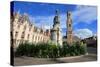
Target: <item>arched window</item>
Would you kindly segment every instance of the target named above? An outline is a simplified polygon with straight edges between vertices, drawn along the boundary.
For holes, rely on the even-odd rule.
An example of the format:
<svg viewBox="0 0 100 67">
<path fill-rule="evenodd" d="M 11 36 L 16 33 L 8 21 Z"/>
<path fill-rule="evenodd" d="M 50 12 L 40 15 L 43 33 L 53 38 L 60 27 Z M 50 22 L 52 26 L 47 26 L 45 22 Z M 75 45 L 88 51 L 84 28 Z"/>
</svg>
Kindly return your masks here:
<svg viewBox="0 0 100 67">
<path fill-rule="evenodd" d="M 24 29 L 25 31 L 27 26 L 25 24 Z"/>
<path fill-rule="evenodd" d="M 29 39 L 29 35 L 30 36 L 28 33 L 27 39 Z"/>
<path fill-rule="evenodd" d="M 71 27 L 71 24 L 69 24 L 69 27 Z"/>
<path fill-rule="evenodd" d="M 24 39 L 25 33 L 25 31 L 23 31 L 21 37 L 23 39 Z"/>
<path fill-rule="evenodd" d="M 20 24 L 18 24 L 18 28 L 20 28 Z"/>
<path fill-rule="evenodd" d="M 72 31 L 67 32 L 70 34 L 72 34 Z"/>
<path fill-rule="evenodd" d="M 15 38 L 17 38 L 18 34 L 17 30 L 15 33 Z"/>
<path fill-rule="evenodd" d="M 29 24 L 29 30 L 30 32 L 32 28 L 32 24 Z"/>
<path fill-rule="evenodd" d="M 32 40 L 34 41 L 34 36 L 33 34 Z"/>
</svg>

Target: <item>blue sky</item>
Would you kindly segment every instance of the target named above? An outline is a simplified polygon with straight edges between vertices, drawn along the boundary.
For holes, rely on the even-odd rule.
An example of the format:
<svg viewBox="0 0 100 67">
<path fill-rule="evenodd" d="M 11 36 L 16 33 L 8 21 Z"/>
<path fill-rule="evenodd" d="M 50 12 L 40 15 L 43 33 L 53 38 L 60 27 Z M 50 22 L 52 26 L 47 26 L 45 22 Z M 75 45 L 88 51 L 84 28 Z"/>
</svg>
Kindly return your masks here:
<svg viewBox="0 0 100 67">
<path fill-rule="evenodd" d="M 39 27 L 43 27 L 49 29 L 47 28 L 52 28 L 53 23 L 53 19 L 55 15 L 55 10 L 58 9 L 59 11 L 60 21 L 62 33 L 62 35 L 66 35 L 65 34 L 67 30 L 66 29 L 66 25 L 67 11 L 71 11 L 72 13 L 73 32 L 75 36 L 79 36 L 78 37 L 83 39 L 91 36 L 95 34 L 97 34 L 97 7 L 95 6 L 91 6 L 79 5 L 63 4 L 58 4 L 48 3 L 44 3 L 28 2 L 21 2 L 18 1 L 14 2 L 14 12 L 19 12 L 21 14 L 27 13 L 31 22 L 37 26 Z"/>
</svg>

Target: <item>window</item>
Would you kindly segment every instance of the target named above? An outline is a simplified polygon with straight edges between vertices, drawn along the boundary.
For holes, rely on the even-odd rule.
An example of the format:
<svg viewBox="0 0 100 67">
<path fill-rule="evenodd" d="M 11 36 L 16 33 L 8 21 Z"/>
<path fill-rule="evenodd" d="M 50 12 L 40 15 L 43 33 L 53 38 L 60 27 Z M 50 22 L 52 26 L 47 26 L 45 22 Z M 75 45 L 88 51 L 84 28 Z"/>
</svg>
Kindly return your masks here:
<svg viewBox="0 0 100 67">
<path fill-rule="evenodd" d="M 37 40 L 37 36 L 36 35 L 35 40 Z"/>
<path fill-rule="evenodd" d="M 22 17 L 21 17 L 17 20 L 19 21 L 17 22 L 22 24 L 24 22 L 24 18 Z"/>
<path fill-rule="evenodd" d="M 38 40 L 38 35 L 37 37 L 37 42 Z"/>
<path fill-rule="evenodd" d="M 26 30 L 26 24 L 24 27 L 24 30 Z"/>
<path fill-rule="evenodd" d="M 21 16 L 18 20 L 18 23 L 21 22 Z"/>
<path fill-rule="evenodd" d="M 41 28 L 40 33 L 43 33 L 43 29 L 42 30 Z"/>
<path fill-rule="evenodd" d="M 72 34 L 72 31 L 69 31 L 69 34 Z"/>
<path fill-rule="evenodd" d="M 37 32 L 37 27 L 34 27 L 34 32 Z"/>
<path fill-rule="evenodd" d="M 71 27 L 71 24 L 69 24 L 69 27 Z"/>
<path fill-rule="evenodd" d="M 38 40 L 39 42 L 40 38 L 38 35 Z"/>
<path fill-rule="evenodd" d="M 20 24 L 18 24 L 18 28 L 20 28 Z"/>
<path fill-rule="evenodd" d="M 27 39 L 29 39 L 29 35 L 30 36 L 28 33 Z"/>
<path fill-rule="evenodd" d="M 42 38 L 41 36 L 41 40 L 42 42 Z"/>
<path fill-rule="evenodd" d="M 16 30 L 15 37 L 16 39 L 18 35 L 18 32 Z"/>
<path fill-rule="evenodd" d="M 31 31 L 31 27 L 29 27 L 29 31 Z"/>
<path fill-rule="evenodd" d="M 34 28 L 33 31 L 34 33 Z"/>
<path fill-rule="evenodd" d="M 32 24 L 28 25 L 30 26 L 29 29 L 30 32 L 32 28 Z"/>
<path fill-rule="evenodd" d="M 40 41 L 42 41 L 42 37 L 40 37 Z"/>
<path fill-rule="evenodd" d="M 16 45 L 16 39 L 13 40 L 14 45 Z"/>
<path fill-rule="evenodd" d="M 37 36 L 37 42 L 39 42 L 39 36 Z"/>
<path fill-rule="evenodd" d="M 32 40 L 34 41 L 34 36 L 33 34 Z"/>
<path fill-rule="evenodd" d="M 23 30 L 21 37 L 23 39 L 24 39 L 25 33 Z"/>
</svg>

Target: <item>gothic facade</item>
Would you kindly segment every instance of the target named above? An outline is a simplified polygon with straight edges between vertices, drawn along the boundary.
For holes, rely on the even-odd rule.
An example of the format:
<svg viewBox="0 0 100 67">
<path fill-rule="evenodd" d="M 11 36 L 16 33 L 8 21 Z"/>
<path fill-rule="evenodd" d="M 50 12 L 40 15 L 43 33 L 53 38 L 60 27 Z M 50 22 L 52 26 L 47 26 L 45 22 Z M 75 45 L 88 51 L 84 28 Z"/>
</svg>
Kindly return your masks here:
<svg viewBox="0 0 100 67">
<path fill-rule="evenodd" d="M 56 15 L 54 17 L 53 21 L 53 25 L 52 29 L 48 29 L 44 30 L 43 28 L 40 28 L 36 27 L 33 23 L 32 25 L 32 21 L 31 23 L 27 14 L 20 15 L 22 14 L 17 13 L 13 13 L 11 16 L 11 29 L 10 34 L 11 32 L 11 38 L 12 44 L 14 48 L 19 47 L 17 46 L 21 43 L 28 42 L 35 43 L 44 42 L 48 42 L 50 39 L 53 43 L 54 42 L 57 44 L 62 45 L 63 40 L 62 38 L 62 34 L 60 26 L 60 18 L 58 10 L 56 10 Z M 68 40 L 66 40 L 68 44 L 71 44 L 73 42 L 72 33 L 72 25 L 71 12 L 67 12 L 67 23 L 66 21 L 67 27 L 67 33 L 66 31 L 67 35 L 66 33 L 67 39 Z"/>
<path fill-rule="evenodd" d="M 11 32 L 10 30 L 11 36 L 11 41 L 13 41 L 13 46 L 14 48 L 18 47 L 18 46 L 20 43 L 29 42 L 33 43 L 46 42 L 49 40 L 50 40 L 50 30 L 49 29 L 45 30 L 41 28 L 36 27 L 35 25 L 31 23 L 27 14 L 22 15 L 18 13 L 13 13 L 13 15 L 11 17 Z"/>
</svg>

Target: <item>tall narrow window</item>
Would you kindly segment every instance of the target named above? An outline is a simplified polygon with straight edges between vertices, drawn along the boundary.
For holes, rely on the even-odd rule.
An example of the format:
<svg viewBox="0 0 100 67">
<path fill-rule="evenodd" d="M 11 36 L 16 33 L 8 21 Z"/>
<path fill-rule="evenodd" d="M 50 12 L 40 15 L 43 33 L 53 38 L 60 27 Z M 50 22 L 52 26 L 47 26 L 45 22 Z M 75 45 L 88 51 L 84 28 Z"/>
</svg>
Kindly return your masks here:
<svg viewBox="0 0 100 67">
<path fill-rule="evenodd" d="M 21 21 L 22 17 L 19 17 L 18 22 L 19 24 Z"/>
<path fill-rule="evenodd" d="M 31 27 L 29 27 L 29 31 L 31 31 Z"/>
<path fill-rule="evenodd" d="M 18 34 L 17 30 L 15 33 L 15 38 L 17 38 Z"/>
<path fill-rule="evenodd" d="M 38 40 L 39 42 L 40 38 L 38 35 Z"/>
<path fill-rule="evenodd" d="M 69 34 L 72 34 L 72 31 L 69 31 Z"/>
<path fill-rule="evenodd" d="M 24 27 L 24 30 L 26 30 L 26 24 Z"/>
<path fill-rule="evenodd" d="M 29 31 L 31 31 L 32 25 L 33 24 L 28 25 L 30 26 L 29 29 Z"/>
<path fill-rule="evenodd" d="M 27 39 L 29 39 L 29 35 L 30 36 L 28 33 Z"/>
<path fill-rule="evenodd" d="M 34 36 L 33 34 L 32 40 L 34 41 Z"/>
<path fill-rule="evenodd" d="M 18 22 L 18 23 L 23 24 L 24 22 L 24 17 L 23 16 L 19 17 Z"/>
<path fill-rule="evenodd" d="M 37 41 L 37 35 L 35 38 L 35 41 Z"/>
<path fill-rule="evenodd" d="M 23 39 L 24 39 L 25 33 L 23 30 L 21 37 Z"/>
<path fill-rule="evenodd" d="M 25 19 L 23 16 L 20 23 L 23 24 L 24 23 L 24 19 Z"/>
<path fill-rule="evenodd" d="M 69 27 L 71 27 L 71 24 L 69 24 Z"/>
<path fill-rule="evenodd" d="M 20 28 L 20 24 L 18 24 L 18 28 Z"/>
</svg>

